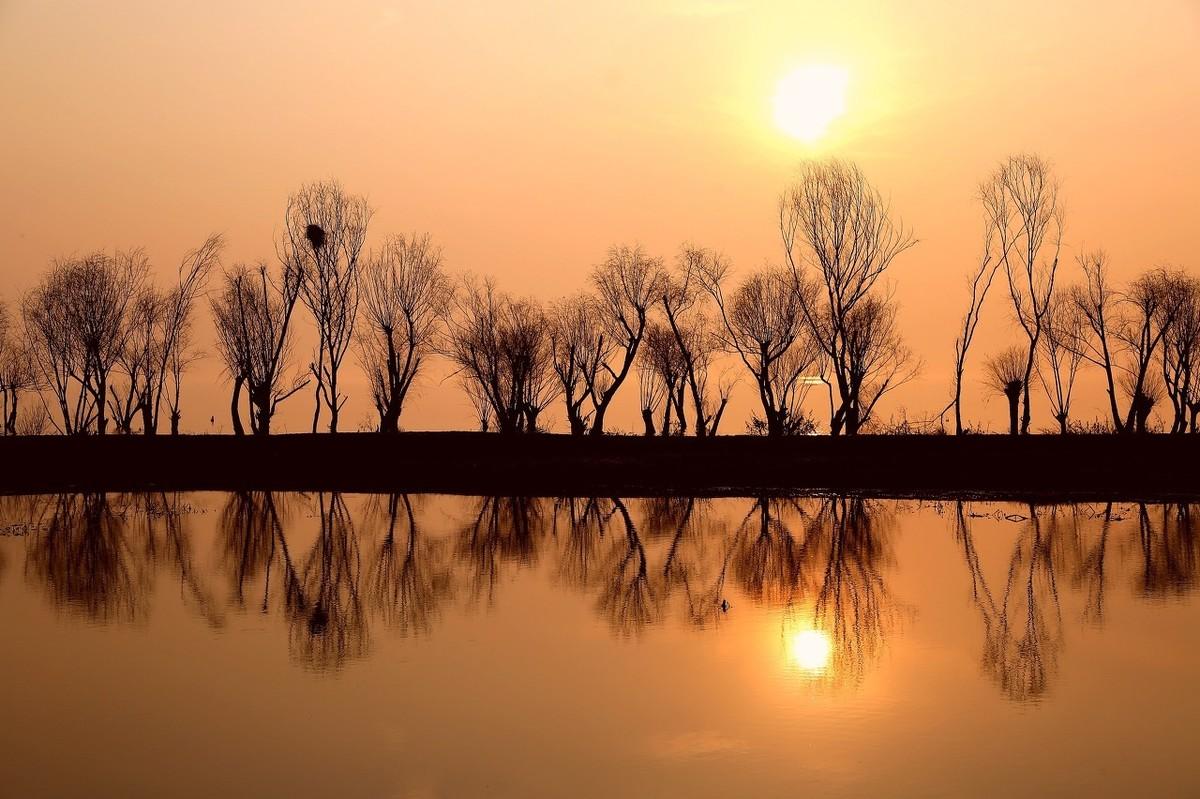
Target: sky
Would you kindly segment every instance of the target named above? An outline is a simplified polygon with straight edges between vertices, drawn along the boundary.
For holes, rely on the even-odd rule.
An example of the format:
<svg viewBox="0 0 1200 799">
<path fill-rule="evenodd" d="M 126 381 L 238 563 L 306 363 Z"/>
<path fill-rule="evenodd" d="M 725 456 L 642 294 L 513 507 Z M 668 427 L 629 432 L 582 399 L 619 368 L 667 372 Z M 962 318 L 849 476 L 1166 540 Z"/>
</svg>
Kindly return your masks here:
<svg viewBox="0 0 1200 799">
<path fill-rule="evenodd" d="M 494 276 L 509 292 L 549 300 L 584 287 L 590 270 L 614 244 L 637 243 L 670 261 L 686 241 L 721 250 L 742 271 L 781 261 L 776 202 L 805 159 L 835 156 L 857 162 L 920 242 L 896 261 L 889 275 L 907 342 L 926 363 L 920 379 L 896 392 L 881 413 L 919 417 L 940 410 L 950 397 L 954 337 L 982 236 L 977 184 L 1009 153 L 1036 152 L 1054 163 L 1067 211 L 1063 277 L 1075 281 L 1074 254 L 1102 246 L 1120 279 L 1160 263 L 1200 269 L 1200 4 L 1197 0 L 1010 2 L 610 2 L 407 3 L 393 2 L 76 2 L 0 0 L 0 220 L 0 295 L 14 304 L 54 258 L 102 249 L 145 247 L 165 282 L 185 251 L 216 230 L 227 238 L 224 264 L 273 258 L 288 194 L 305 182 L 333 177 L 375 206 L 368 247 L 397 232 L 426 231 L 441 245 L 448 270 Z M 791 70 L 815 64 L 836 66 L 848 75 L 845 111 L 815 143 L 800 142 L 776 126 L 771 107 L 777 85 Z M 1018 337 L 1002 293 L 991 298 L 967 378 L 965 415 L 990 429 L 1003 428 L 1003 399 L 987 396 L 979 367 L 985 357 Z M 456 379 L 441 365 L 430 371 L 403 416 L 407 428 L 468 428 L 473 416 Z M 228 383 L 212 356 L 195 367 L 185 391 L 184 429 L 227 429 Z M 345 428 L 367 424 L 373 415 L 358 368 L 347 360 Z M 284 405 L 282 428 L 302 430 L 311 418 L 311 395 Z M 611 418 L 617 428 L 637 429 L 636 386 L 629 386 Z M 755 401 L 743 384 L 730 408 L 727 432 L 740 432 Z M 1088 375 L 1074 415 L 1091 419 L 1101 412 L 1100 393 Z M 206 308 L 201 308 L 200 340 L 210 343 Z M 1052 421 L 1035 402 L 1035 430 Z"/>
</svg>

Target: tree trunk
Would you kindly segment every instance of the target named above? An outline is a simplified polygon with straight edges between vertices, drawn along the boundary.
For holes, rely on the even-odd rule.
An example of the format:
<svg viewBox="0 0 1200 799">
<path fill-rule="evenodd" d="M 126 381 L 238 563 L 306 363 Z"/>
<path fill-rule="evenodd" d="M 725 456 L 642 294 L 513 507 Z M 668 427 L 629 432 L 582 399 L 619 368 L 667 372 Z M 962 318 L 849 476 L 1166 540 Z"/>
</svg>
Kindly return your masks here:
<svg viewBox="0 0 1200 799">
<path fill-rule="evenodd" d="M 956 375 L 954 400 L 953 404 L 955 424 L 955 435 L 963 435 L 963 430 L 961 412 L 961 371 Z"/>
<path fill-rule="evenodd" d="M 106 406 L 107 382 L 106 377 L 102 376 L 98 378 L 96 430 L 98 435 L 103 435 L 106 433 L 107 425 Z"/>
<path fill-rule="evenodd" d="M 572 436 L 583 436 L 586 432 L 586 424 L 578 412 L 572 412 L 570 420 L 570 427 Z"/>
<path fill-rule="evenodd" d="M 271 417 L 272 415 L 270 405 L 271 401 L 269 395 L 263 402 L 256 403 L 255 412 L 257 420 L 255 428 L 255 434 L 261 436 L 268 436 L 270 432 Z"/>
<path fill-rule="evenodd" d="M 647 408 L 642 409 L 642 416 L 644 423 L 645 429 L 644 433 L 645 437 L 653 437 L 655 434 L 655 428 L 653 420 L 653 409 Z"/>
<path fill-rule="evenodd" d="M 1008 393 L 1010 424 L 1010 435 L 1017 436 L 1020 432 L 1020 425 L 1019 408 L 1021 397 L 1020 390 Z"/>
<path fill-rule="evenodd" d="M 157 431 L 149 398 L 143 398 L 143 402 L 139 403 L 142 419 L 144 435 L 155 435 Z"/>
<path fill-rule="evenodd" d="M 239 376 L 235 379 L 230 408 L 232 425 L 235 436 L 243 436 L 245 433 L 244 428 L 240 416 L 240 411 L 239 406 L 243 383 L 243 378 Z"/>
</svg>

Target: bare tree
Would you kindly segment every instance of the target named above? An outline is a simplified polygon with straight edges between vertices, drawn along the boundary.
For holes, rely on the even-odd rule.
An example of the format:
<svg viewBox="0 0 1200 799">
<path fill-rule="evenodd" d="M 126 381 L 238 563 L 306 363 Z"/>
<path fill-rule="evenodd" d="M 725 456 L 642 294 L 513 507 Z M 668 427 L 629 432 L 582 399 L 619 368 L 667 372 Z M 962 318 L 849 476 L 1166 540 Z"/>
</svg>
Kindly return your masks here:
<svg viewBox="0 0 1200 799">
<path fill-rule="evenodd" d="M 53 278 L 53 273 L 23 298 L 22 311 L 30 351 L 42 382 L 52 393 L 61 422 L 51 419 L 54 426 L 61 432 L 70 435 L 83 430 L 88 422 L 87 393 L 81 386 L 73 387 L 74 376 L 82 373 L 82 359 L 67 316 L 66 304 L 62 297 L 66 283 L 61 276 Z"/>
<path fill-rule="evenodd" d="M 1008 229 L 1008 220 L 1000 220 L 1002 224 L 997 224 L 992 211 L 1004 212 L 1009 209 L 996 195 L 1000 188 L 993 180 L 981 184 L 979 195 L 986 209 L 982 252 L 977 266 L 968 277 L 969 305 L 963 317 L 960 331 L 955 341 L 955 359 L 954 394 L 951 405 L 954 411 L 956 436 L 964 433 L 961 410 L 962 383 L 967 356 L 980 320 L 983 306 L 998 269 L 1003 262 L 1005 250 L 1011 243 L 1006 237 L 997 234 Z"/>
<path fill-rule="evenodd" d="M 1129 404 L 1120 430 L 1146 433 L 1146 422 L 1153 406 L 1162 393 L 1162 386 L 1153 382 L 1150 370 L 1156 351 L 1171 328 L 1186 299 L 1187 278 L 1183 273 L 1160 268 L 1146 272 L 1134 279 L 1122 297 L 1122 304 L 1126 311 L 1119 326 L 1114 330 L 1114 336 L 1124 345 L 1126 356 L 1121 365 L 1124 375 L 1120 385 L 1125 389 Z"/>
<path fill-rule="evenodd" d="M 158 429 L 162 404 L 165 397 L 169 415 L 170 432 L 173 436 L 178 434 L 182 414 L 180 408 L 182 378 L 186 369 L 199 355 L 192 347 L 193 312 L 196 300 L 205 290 L 213 270 L 217 267 L 224 242 L 222 235 L 213 234 L 197 248 L 185 254 L 177 271 L 176 285 L 166 292 L 163 298 L 162 329 L 162 356 L 155 366 L 149 413 L 145 412 L 146 432 L 151 433 Z"/>
<path fill-rule="evenodd" d="M 264 261 L 254 268 L 238 265 L 224 274 L 221 290 L 210 301 L 217 333 L 218 349 L 234 382 L 231 403 L 232 425 L 237 436 L 244 434 L 239 408 L 242 389 L 247 391 L 252 432 L 257 435 L 268 435 L 273 417 L 280 403 L 306 386 L 309 379 L 300 377 L 286 378 L 292 355 L 292 315 L 301 290 L 302 274 L 285 264 L 279 279 L 271 279 Z"/>
<path fill-rule="evenodd" d="M 988 386 L 1006 398 L 1009 406 L 1010 434 L 1017 436 L 1020 432 L 1019 406 L 1024 389 L 1025 376 L 1024 367 L 1026 363 L 1027 354 L 1020 346 L 1013 346 L 1001 351 L 987 361 L 985 365 Z"/>
<path fill-rule="evenodd" d="M 639 378 L 639 397 L 645 437 L 653 437 L 656 431 L 655 424 L 655 413 L 659 403 L 663 401 L 666 396 L 666 391 L 657 369 L 643 358 L 638 370 Z M 670 402 L 666 411 L 670 412 Z"/>
<path fill-rule="evenodd" d="M 661 302 L 665 316 L 682 360 L 686 385 L 690 392 L 695 420 L 695 434 L 699 437 L 715 435 L 728 398 L 728 386 L 721 386 L 716 404 L 711 396 L 708 375 L 713 356 L 720 347 L 720 339 L 711 332 L 709 320 L 700 306 L 701 299 L 708 296 L 704 290 L 704 276 L 723 270 L 726 259 L 720 254 L 690 245 L 684 245 L 678 257 L 675 271 L 664 276 Z"/>
<path fill-rule="evenodd" d="M 1062 244 L 1064 213 L 1058 197 L 1058 183 L 1048 162 L 1035 155 L 1025 154 L 1010 157 L 999 165 L 990 180 L 992 186 L 984 190 L 984 204 L 1003 250 L 1003 260 L 1015 317 L 1028 339 L 1023 386 L 1021 433 L 1028 433 L 1031 419 L 1030 396 L 1030 381 L 1049 310 Z"/>
<path fill-rule="evenodd" d="M 502 433 L 537 432 L 538 415 L 555 397 L 553 361 L 545 314 L 536 302 L 526 299 L 513 299 L 497 291 L 490 280 L 480 284 L 468 278 L 456 300 L 456 313 L 452 316 L 448 354 L 459 367 L 473 397 L 485 400 Z M 481 412 L 481 421 L 488 417 Z"/>
<path fill-rule="evenodd" d="M 1197 432 L 1197 419 L 1200 415 L 1200 318 L 1200 279 L 1186 277 L 1177 282 L 1177 289 L 1180 293 L 1177 311 L 1163 338 L 1161 360 L 1163 384 L 1173 410 L 1171 429 L 1172 433 Z"/>
<path fill-rule="evenodd" d="M 1057 423 L 1061 434 L 1067 434 L 1069 427 L 1069 418 L 1074 385 L 1082 358 L 1082 350 L 1076 344 L 1084 335 L 1088 322 L 1067 294 L 1054 292 L 1046 315 L 1041 343 L 1044 356 L 1037 361 L 1036 371 L 1048 398 L 1053 416 Z"/>
<path fill-rule="evenodd" d="M 452 286 L 441 266 L 441 252 L 431 244 L 429 235 L 414 235 L 410 238 L 396 236 L 388 239 L 377 253 L 373 253 L 365 262 L 361 279 L 361 289 L 366 327 L 358 335 L 362 362 L 370 383 L 374 402 L 380 418 L 380 432 L 398 432 L 400 415 L 406 398 L 425 361 L 434 351 L 451 302 Z"/>
<path fill-rule="evenodd" d="M 640 247 L 619 246 L 611 248 L 605 262 L 593 269 L 592 282 L 597 294 L 597 310 L 605 336 L 612 345 L 612 352 L 618 361 L 615 365 L 606 360 L 596 375 L 597 381 L 587 387 L 595 404 L 590 434 L 603 435 L 606 412 L 633 365 L 644 334 L 650 308 L 661 296 L 665 278 L 661 259 L 649 257 Z"/>
<path fill-rule="evenodd" d="M 0 415 L 0 427 L 5 435 L 16 435 L 20 401 L 24 394 L 38 387 L 36 370 L 28 347 L 21 332 L 13 329 L 13 321 L 5 304 L 0 301 L 0 396 L 2 400 L 2 411 Z"/>
<path fill-rule="evenodd" d="M 336 432 L 340 412 L 347 398 L 341 394 L 338 385 L 339 370 L 353 337 L 359 301 L 359 260 L 372 210 L 364 198 L 348 194 L 337 181 L 324 181 L 307 184 L 289 198 L 286 216 L 286 238 L 282 245 L 282 259 L 302 276 L 301 296 L 312 315 L 318 332 L 318 347 L 309 368 L 314 382 L 314 411 L 312 431 L 317 432 L 322 406 L 330 413 L 329 432 Z"/>
<path fill-rule="evenodd" d="M 23 313 L 35 364 L 55 395 L 61 416 L 60 430 L 67 433 L 106 433 L 108 425 L 107 404 L 111 377 L 125 348 L 129 331 L 127 310 L 139 295 L 148 271 L 148 262 L 142 250 L 118 251 L 113 257 L 99 251 L 87 256 L 55 262 L 49 273 L 25 299 Z"/>
<path fill-rule="evenodd" d="M 1077 260 L 1084 275 L 1084 284 L 1071 286 L 1068 293 L 1087 325 L 1085 333 L 1075 345 L 1084 360 L 1100 368 L 1104 374 L 1113 427 L 1118 433 L 1123 430 L 1124 422 L 1118 406 L 1115 373 L 1114 330 L 1121 326 L 1118 306 L 1119 298 L 1109 280 L 1107 255 L 1102 251 L 1092 251 L 1080 255 Z"/>
<path fill-rule="evenodd" d="M 841 372 L 853 400 L 849 405 L 844 401 L 833 417 L 831 429 L 837 429 L 844 425 L 847 433 L 855 433 L 870 423 L 878 401 L 888 392 L 914 379 L 924 365 L 903 342 L 897 326 L 895 304 L 890 298 L 875 294 L 862 300 L 847 317 L 844 324 L 844 345 L 840 348 L 839 361 L 835 361 L 834 374 Z"/>
<path fill-rule="evenodd" d="M 652 322 L 647 326 L 639 358 L 643 368 L 650 371 L 658 385 L 664 404 L 663 416 L 660 431 L 663 436 L 672 435 L 672 414 L 675 419 L 674 431 L 686 436 L 688 425 L 685 409 L 685 395 L 687 384 L 685 360 L 673 334 L 667 326 L 658 322 Z M 644 422 L 647 409 L 643 407 Z M 643 385 L 643 395 L 647 393 Z"/>
<path fill-rule="evenodd" d="M 872 297 L 876 284 L 897 256 L 917 243 L 901 223 L 893 222 L 888 204 L 854 164 L 835 160 L 805 165 L 797 182 L 781 198 L 779 208 L 780 229 L 787 263 L 797 283 L 804 287 L 798 292 L 801 312 L 828 360 L 840 401 L 831 418 L 831 433 L 857 434 L 878 397 L 905 381 L 895 379 L 899 376 L 854 375 L 864 364 L 875 364 L 884 369 L 896 358 L 850 351 L 871 341 L 893 343 L 893 336 L 881 336 L 886 300 L 874 302 L 869 312 L 856 314 L 858 307 Z M 865 398 L 860 391 L 867 385 L 883 388 L 879 395 Z"/>
<path fill-rule="evenodd" d="M 550 330 L 553 367 L 561 388 L 568 425 L 572 435 L 584 435 L 596 405 L 594 390 L 602 391 L 608 386 L 603 369 L 612 353 L 612 343 L 601 328 L 595 301 L 589 295 L 581 293 L 556 303 L 550 312 Z"/>
<path fill-rule="evenodd" d="M 176 286 L 162 291 L 147 282 L 129 304 L 125 346 L 117 361 L 125 380 L 123 391 L 111 386 L 108 404 L 118 428 L 123 432 L 131 432 L 134 418 L 140 414 L 144 434 L 153 436 L 158 431 L 164 399 L 169 409 L 172 434 L 178 434 L 181 416 L 180 399 L 183 371 L 198 356 L 191 348 L 192 311 L 196 299 L 204 290 L 212 270 L 217 266 L 223 245 L 222 236 L 213 234 L 199 247 L 185 254 L 178 269 Z"/>
<path fill-rule="evenodd" d="M 723 287 L 728 278 L 729 267 L 723 260 L 707 263 L 708 270 L 698 273 L 705 289 L 714 299 L 724 331 L 723 344 L 727 350 L 737 355 L 754 379 L 763 411 L 765 425 L 769 436 L 780 436 L 800 432 L 804 425 L 803 401 L 813 382 L 813 374 L 818 370 L 821 351 L 805 323 L 798 287 L 791 273 L 780 268 L 764 268 L 745 277 L 727 299 Z"/>
</svg>

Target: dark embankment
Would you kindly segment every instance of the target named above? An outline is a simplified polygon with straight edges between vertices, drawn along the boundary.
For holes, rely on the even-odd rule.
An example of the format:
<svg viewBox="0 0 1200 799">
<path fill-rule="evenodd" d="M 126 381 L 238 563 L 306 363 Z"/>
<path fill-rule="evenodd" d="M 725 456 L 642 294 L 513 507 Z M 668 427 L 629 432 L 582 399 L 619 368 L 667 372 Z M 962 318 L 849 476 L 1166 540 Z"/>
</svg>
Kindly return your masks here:
<svg viewBox="0 0 1200 799">
<path fill-rule="evenodd" d="M 78 438 L 52 437 L 0 439 L 0 491 L 9 493 L 148 490 L 319 490 L 549 495 L 744 494 L 768 491 L 843 491 L 895 496 L 993 496 L 1040 500 L 1079 499 L 1200 498 L 1195 468 L 1200 448 L 1200 436 L 1034 436 L 1019 438 L 1000 436 L 807 437 L 779 440 L 750 437 L 663 439 L 617 436 L 596 439 L 551 435 L 512 437 L 473 433 L 409 433 L 396 436 L 369 434 L 278 435 L 263 439 L 222 436 L 141 437 L 117 436 Z"/>
</svg>

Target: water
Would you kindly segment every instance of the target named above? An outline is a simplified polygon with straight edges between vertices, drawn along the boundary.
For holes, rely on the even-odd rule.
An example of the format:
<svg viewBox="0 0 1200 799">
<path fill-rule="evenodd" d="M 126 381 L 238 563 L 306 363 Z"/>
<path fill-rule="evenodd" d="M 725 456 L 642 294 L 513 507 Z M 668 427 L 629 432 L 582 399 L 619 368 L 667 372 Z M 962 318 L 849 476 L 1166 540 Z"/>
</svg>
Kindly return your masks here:
<svg viewBox="0 0 1200 799">
<path fill-rule="evenodd" d="M 1154 505 L 1029 506 L 842 499 L 593 500 L 256 494 L 13 497 L 0 500 L 0 719 L 0 796 L 573 796 L 812 796 L 1197 795 L 1200 783 L 1193 752 L 1200 656 L 1200 611 L 1195 600 L 1200 508 Z"/>
</svg>

